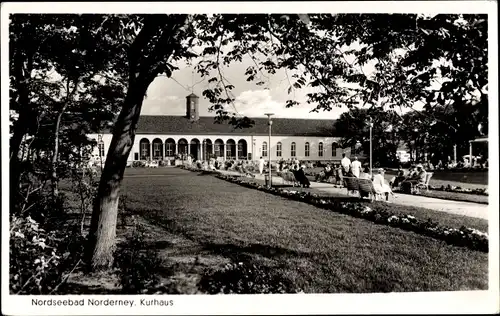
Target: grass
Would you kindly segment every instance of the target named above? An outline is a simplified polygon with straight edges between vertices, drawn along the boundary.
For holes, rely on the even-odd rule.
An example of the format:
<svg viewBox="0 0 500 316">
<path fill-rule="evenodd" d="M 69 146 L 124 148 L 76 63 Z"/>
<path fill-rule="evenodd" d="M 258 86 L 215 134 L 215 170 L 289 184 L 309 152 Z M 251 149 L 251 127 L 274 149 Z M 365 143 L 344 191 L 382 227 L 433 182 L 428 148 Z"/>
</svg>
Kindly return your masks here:
<svg viewBox="0 0 500 316">
<path fill-rule="evenodd" d="M 127 207 L 130 213 L 137 215 L 148 229 L 149 238 L 144 247 L 156 249 L 163 258 L 165 267 L 174 265 L 176 274 L 167 278 L 178 280 L 182 293 L 197 293 L 196 285 L 205 271 L 215 269 L 229 262 L 247 261 L 270 267 L 295 283 L 307 293 L 314 293 L 416 291 L 486 290 L 487 286 L 488 261 L 487 254 L 449 245 L 444 242 L 409 232 L 317 208 L 312 206 L 232 184 L 208 175 L 203 176 L 188 171 L 173 168 L 155 169 L 127 169 L 122 192 L 127 196 Z M 439 216 L 440 223 L 455 226 L 462 220 L 451 215 L 413 208 L 406 208 L 402 211 L 421 216 Z M 126 239 L 127 228 L 121 228 L 118 232 L 121 241 Z M 485 228 L 479 219 L 472 227 Z"/>
</svg>

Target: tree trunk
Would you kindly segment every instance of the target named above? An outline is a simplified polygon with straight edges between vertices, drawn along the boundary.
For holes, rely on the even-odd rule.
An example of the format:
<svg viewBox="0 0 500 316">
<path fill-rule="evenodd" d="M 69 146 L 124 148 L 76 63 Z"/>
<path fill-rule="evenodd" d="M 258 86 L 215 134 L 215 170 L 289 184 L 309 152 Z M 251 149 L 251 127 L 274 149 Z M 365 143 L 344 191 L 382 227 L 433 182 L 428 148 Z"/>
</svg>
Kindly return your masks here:
<svg viewBox="0 0 500 316">
<path fill-rule="evenodd" d="M 137 87 L 130 87 L 122 109 L 114 127 L 113 136 L 108 152 L 104 168 L 101 177 L 96 198 L 94 203 L 89 236 L 88 255 L 92 271 L 110 268 L 113 263 L 113 254 L 115 246 L 116 227 L 120 189 L 127 160 L 135 138 L 135 130 L 139 118 L 143 100 L 148 85 L 140 85 L 136 83 Z"/>
<path fill-rule="evenodd" d="M 52 194 L 53 199 L 59 195 L 58 188 L 58 178 L 57 169 L 58 165 L 59 145 L 59 138 L 60 124 L 62 119 L 62 115 L 63 115 L 69 103 L 66 103 L 57 117 L 54 135 L 54 149 L 52 158 L 51 163 L 51 172 Z"/>
<path fill-rule="evenodd" d="M 11 74 L 13 78 L 11 85 L 17 89 L 17 105 L 19 109 L 19 116 L 13 127 L 13 134 L 10 140 L 10 204 L 13 209 L 17 209 L 17 200 L 20 182 L 21 170 L 19 155 L 20 149 L 24 136 L 28 133 L 34 114 L 33 110 L 29 101 L 29 92 L 28 83 L 31 78 L 31 73 L 33 66 L 33 56 L 29 49 L 23 51 L 22 47 L 13 46 L 13 59 L 14 63 Z"/>
<path fill-rule="evenodd" d="M 10 173 L 10 199 L 11 207 L 15 208 L 17 204 L 17 197 L 21 172 L 19 155 L 20 149 L 24 135 L 27 133 L 28 125 L 23 123 L 25 122 L 23 112 L 20 113 L 18 120 L 14 123 L 13 134 L 10 141 Z"/>
<path fill-rule="evenodd" d="M 92 270 L 103 270 L 108 269 L 112 266 L 114 253 L 120 189 L 127 160 L 134 142 L 136 128 L 139 118 L 144 97 L 150 84 L 162 70 L 158 67 L 158 61 L 167 60 L 174 50 L 173 43 L 179 43 L 179 31 L 188 26 L 187 15 L 176 15 L 172 17 L 152 16 L 148 19 L 132 44 L 128 52 L 129 64 L 129 75 L 128 92 L 121 111 L 113 128 L 113 137 L 108 150 L 105 164 L 101 177 L 93 209 L 87 250 L 88 262 Z M 143 48 L 148 46 L 156 36 L 159 29 L 164 30 L 148 58 L 144 58 Z"/>
</svg>

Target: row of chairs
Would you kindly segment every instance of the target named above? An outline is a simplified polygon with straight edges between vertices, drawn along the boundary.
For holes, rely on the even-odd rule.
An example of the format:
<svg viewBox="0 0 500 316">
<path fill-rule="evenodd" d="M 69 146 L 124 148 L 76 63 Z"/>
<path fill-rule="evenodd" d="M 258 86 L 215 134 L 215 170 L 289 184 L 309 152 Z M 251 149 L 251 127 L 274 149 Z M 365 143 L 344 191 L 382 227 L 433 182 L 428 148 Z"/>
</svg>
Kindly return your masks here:
<svg viewBox="0 0 500 316">
<path fill-rule="evenodd" d="M 372 181 L 368 179 L 361 179 L 354 177 L 344 177 L 345 184 L 349 195 L 355 194 L 361 196 L 366 196 L 372 201 L 381 199 L 383 196 L 375 191 Z"/>
</svg>

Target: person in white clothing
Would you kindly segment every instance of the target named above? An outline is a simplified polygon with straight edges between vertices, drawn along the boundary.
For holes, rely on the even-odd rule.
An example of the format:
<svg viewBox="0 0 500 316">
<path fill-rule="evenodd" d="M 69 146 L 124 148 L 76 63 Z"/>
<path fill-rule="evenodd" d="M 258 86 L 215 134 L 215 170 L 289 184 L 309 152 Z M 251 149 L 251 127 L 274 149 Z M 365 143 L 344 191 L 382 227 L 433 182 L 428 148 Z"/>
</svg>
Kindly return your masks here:
<svg viewBox="0 0 500 316">
<path fill-rule="evenodd" d="M 353 174 L 356 178 L 359 178 L 361 169 L 362 167 L 361 162 L 357 160 L 359 159 L 356 157 L 354 157 L 354 159 L 351 164 L 350 166 Z"/>
<path fill-rule="evenodd" d="M 262 175 L 263 173 L 265 161 L 262 157 L 260 157 L 259 164 L 259 174 Z"/>
<path fill-rule="evenodd" d="M 350 159 L 348 157 L 347 158 L 345 153 L 342 154 L 341 164 L 343 171 L 344 175 L 346 175 L 349 171 L 351 163 Z"/>
<path fill-rule="evenodd" d="M 373 178 L 373 185 L 374 189 L 377 194 L 384 194 L 386 198 L 386 202 L 388 199 L 389 194 L 394 195 L 389 184 L 386 183 L 384 177 L 385 170 L 383 168 L 379 168 L 378 170 L 378 174 L 376 174 Z"/>
</svg>

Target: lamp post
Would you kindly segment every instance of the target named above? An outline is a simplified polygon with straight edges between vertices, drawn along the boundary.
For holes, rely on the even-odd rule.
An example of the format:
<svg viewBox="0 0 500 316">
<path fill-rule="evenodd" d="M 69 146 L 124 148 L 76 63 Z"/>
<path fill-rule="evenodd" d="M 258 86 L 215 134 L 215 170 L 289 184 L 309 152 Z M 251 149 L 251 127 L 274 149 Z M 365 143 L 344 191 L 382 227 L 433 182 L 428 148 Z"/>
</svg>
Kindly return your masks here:
<svg viewBox="0 0 500 316">
<path fill-rule="evenodd" d="M 370 158 L 370 176 L 371 178 L 373 173 L 372 168 L 372 134 L 373 122 L 371 117 L 370 116 L 369 128 L 370 146 L 369 152 Z"/>
<path fill-rule="evenodd" d="M 268 122 L 269 128 L 269 144 L 268 148 L 269 162 L 269 187 L 273 186 L 272 185 L 272 175 L 271 170 L 272 172 L 271 163 L 271 137 L 272 123 L 271 116 L 275 114 L 272 113 L 266 113 L 264 114 L 268 117 L 269 123 Z"/>
<path fill-rule="evenodd" d="M 418 163 L 419 161 L 418 157 L 419 159 L 418 144 L 419 146 L 418 142 L 419 138 L 418 140 L 418 133 L 419 129 L 417 128 L 414 129 L 415 135 L 414 145 L 415 149 L 415 162 Z"/>
</svg>

